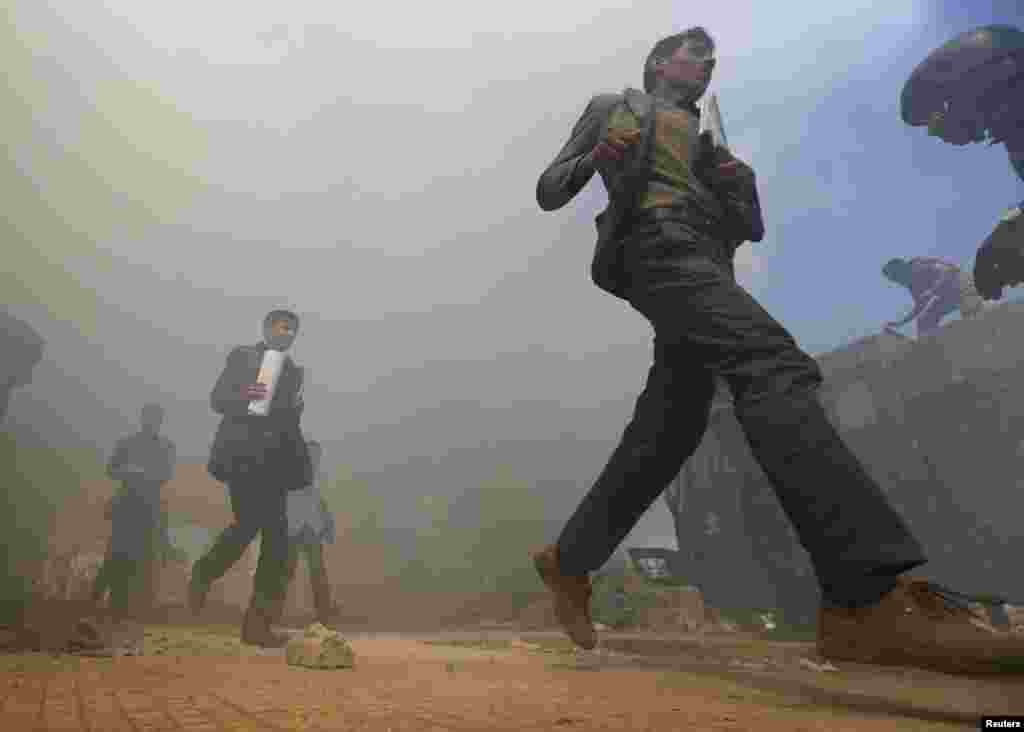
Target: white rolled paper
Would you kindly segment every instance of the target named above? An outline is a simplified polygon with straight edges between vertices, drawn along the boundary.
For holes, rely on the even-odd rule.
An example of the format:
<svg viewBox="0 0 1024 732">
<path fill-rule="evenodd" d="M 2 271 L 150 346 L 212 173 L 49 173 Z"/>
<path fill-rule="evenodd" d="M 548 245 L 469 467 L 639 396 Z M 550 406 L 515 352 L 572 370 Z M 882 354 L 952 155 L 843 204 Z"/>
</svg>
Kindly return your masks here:
<svg viewBox="0 0 1024 732">
<path fill-rule="evenodd" d="M 714 146 L 729 150 L 728 144 L 716 94 L 712 93 L 703 97 L 700 102 L 699 133 L 709 132 Z"/>
<path fill-rule="evenodd" d="M 268 414 L 278 380 L 285 358 L 284 352 L 271 349 L 267 349 L 264 354 L 257 377 L 257 383 L 266 385 L 267 390 L 265 399 L 251 401 L 248 408 L 249 414 L 264 416 Z"/>
</svg>

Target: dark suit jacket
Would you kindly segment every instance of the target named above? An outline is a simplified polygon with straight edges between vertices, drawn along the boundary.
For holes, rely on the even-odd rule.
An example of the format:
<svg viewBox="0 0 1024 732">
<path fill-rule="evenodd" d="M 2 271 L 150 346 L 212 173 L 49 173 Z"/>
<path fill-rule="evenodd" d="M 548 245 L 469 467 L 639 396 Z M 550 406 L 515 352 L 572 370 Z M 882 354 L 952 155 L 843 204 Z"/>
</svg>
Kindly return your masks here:
<svg viewBox="0 0 1024 732">
<path fill-rule="evenodd" d="M 588 155 L 608 132 L 608 121 L 613 110 L 624 102 L 640 118 L 646 121 L 640 143 L 629 148 L 622 166 L 607 166 L 599 171 L 609 196 L 609 205 L 596 219 L 598 236 L 591 267 L 592 280 L 601 288 L 620 297 L 627 298 L 629 283 L 619 264 L 619 244 L 624 233 L 624 224 L 628 219 L 636 202 L 636 196 L 644 188 L 649 177 L 652 163 L 651 150 L 655 120 L 651 95 L 628 88 L 624 93 L 598 95 L 593 98 L 574 127 L 569 140 L 540 177 L 536 191 L 537 202 L 545 212 L 564 207 L 589 181 L 596 170 Z M 752 182 L 744 187 L 724 186 L 717 192 L 732 219 L 737 225 L 720 235 L 733 249 L 742 241 L 760 241 L 764 233 L 756 187 Z"/>
<path fill-rule="evenodd" d="M 240 346 L 233 349 L 212 391 L 210 399 L 213 410 L 223 416 L 212 445 L 208 470 L 213 477 L 223 482 L 247 480 L 274 483 L 287 490 L 296 490 L 311 484 L 313 480 L 312 465 L 301 429 L 303 370 L 287 357 L 276 388 L 269 412 L 266 416 L 248 414 L 248 401 L 241 394 L 242 386 L 255 383 L 266 346 L 261 343 L 253 346 Z"/>
</svg>

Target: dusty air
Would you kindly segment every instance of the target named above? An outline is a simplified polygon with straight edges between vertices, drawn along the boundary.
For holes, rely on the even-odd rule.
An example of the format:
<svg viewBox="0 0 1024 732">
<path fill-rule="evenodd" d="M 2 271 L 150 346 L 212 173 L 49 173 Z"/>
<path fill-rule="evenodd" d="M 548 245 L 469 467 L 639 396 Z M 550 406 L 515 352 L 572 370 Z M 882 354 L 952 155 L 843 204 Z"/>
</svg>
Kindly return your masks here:
<svg viewBox="0 0 1024 732">
<path fill-rule="evenodd" d="M 7 55 L 4 259 L 0 329 L 1 534 L 0 729 L 14 729 L 540 730 L 812 729 L 884 730 L 1019 727 L 1024 676 L 1024 500 L 1018 487 L 1024 461 L 1024 23 L 1014 2 L 985 9 L 907 1 L 786 13 L 744 0 L 697 8 L 659 0 L 649 7 L 580 3 L 495 9 L 374 7 L 357 17 L 309 2 L 294 7 L 86 2 L 66 7 L 17 2 L 1 41 Z"/>
</svg>

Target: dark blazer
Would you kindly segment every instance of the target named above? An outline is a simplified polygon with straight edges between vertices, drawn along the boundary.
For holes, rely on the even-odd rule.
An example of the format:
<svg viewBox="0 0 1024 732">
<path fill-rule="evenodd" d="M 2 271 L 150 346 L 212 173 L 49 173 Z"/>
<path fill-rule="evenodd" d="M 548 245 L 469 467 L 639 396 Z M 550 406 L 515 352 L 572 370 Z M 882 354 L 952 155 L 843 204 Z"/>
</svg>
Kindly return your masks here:
<svg viewBox="0 0 1024 732">
<path fill-rule="evenodd" d="M 627 297 L 628 281 L 619 263 L 619 244 L 637 196 L 645 187 L 651 171 L 655 118 L 652 96 L 636 90 L 628 89 L 624 93 L 598 95 L 593 98 L 574 127 L 568 141 L 538 180 L 536 195 L 539 206 L 546 211 L 556 210 L 566 205 L 589 181 L 596 170 L 588 155 L 608 132 L 608 121 L 613 110 L 624 102 L 644 123 L 640 143 L 630 147 L 621 166 L 604 166 L 599 171 L 609 196 L 609 205 L 596 218 L 598 237 L 591 266 L 592 280 L 601 288 L 619 297 Z M 748 185 L 737 187 L 727 185 L 716 191 L 736 225 L 721 233 L 721 238 L 735 247 L 739 241 L 760 241 L 765 233 L 755 184 L 751 181 Z"/>
<path fill-rule="evenodd" d="M 211 393 L 210 400 L 212 409 L 223 416 L 214 438 L 207 470 L 215 479 L 225 482 L 252 480 L 275 483 L 288 490 L 296 490 L 312 484 L 313 479 L 312 465 L 300 424 L 304 403 L 302 398 L 303 370 L 287 356 L 267 416 L 248 414 L 248 401 L 241 394 L 242 387 L 256 381 L 266 345 L 261 343 L 251 346 L 240 346 L 233 349 Z"/>
</svg>

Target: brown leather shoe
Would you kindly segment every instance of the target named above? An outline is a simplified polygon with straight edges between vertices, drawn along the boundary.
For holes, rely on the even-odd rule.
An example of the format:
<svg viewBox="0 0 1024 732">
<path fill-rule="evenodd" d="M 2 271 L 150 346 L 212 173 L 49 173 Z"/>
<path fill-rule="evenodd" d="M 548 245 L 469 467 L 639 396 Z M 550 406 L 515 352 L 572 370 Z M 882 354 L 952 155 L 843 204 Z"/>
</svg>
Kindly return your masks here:
<svg viewBox="0 0 1024 732">
<path fill-rule="evenodd" d="M 533 562 L 543 582 L 554 594 L 554 608 L 557 619 L 573 642 L 588 651 L 596 646 L 597 640 L 590 614 L 591 583 L 588 575 L 571 576 L 563 574 L 560 568 L 557 546 L 551 545 L 533 554 Z"/>
<path fill-rule="evenodd" d="M 242 643 L 260 646 L 266 648 L 281 648 L 287 645 L 289 638 L 275 633 L 271 629 L 272 618 L 270 612 L 260 610 L 250 607 L 247 611 L 244 618 L 241 636 Z"/>
<path fill-rule="evenodd" d="M 829 660 L 882 665 L 909 666 L 951 673 L 1024 673 L 1024 638 L 996 629 L 982 616 L 971 610 L 966 597 L 935 584 L 919 579 L 899 578 L 899 584 L 876 604 L 861 608 L 822 608 L 819 617 L 817 646 L 820 654 Z"/>
</svg>

